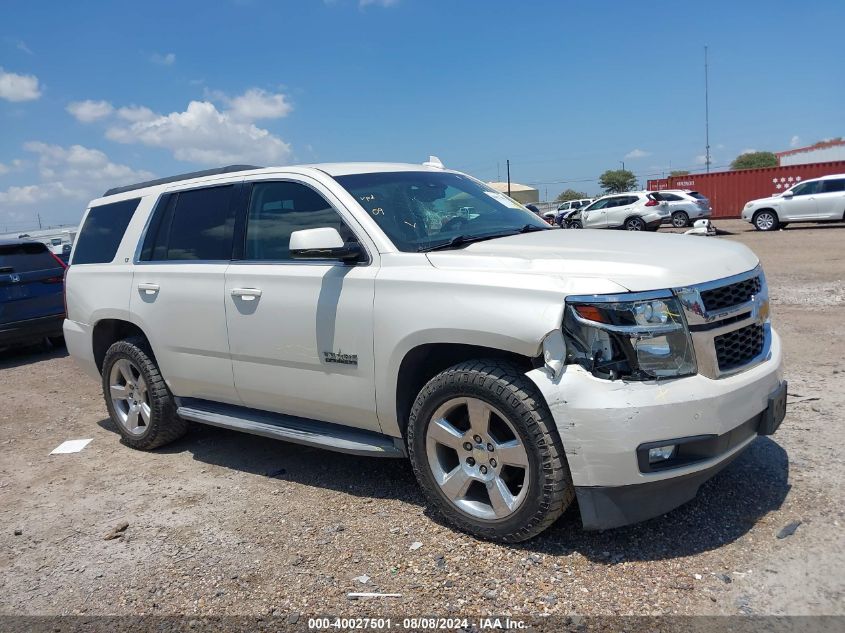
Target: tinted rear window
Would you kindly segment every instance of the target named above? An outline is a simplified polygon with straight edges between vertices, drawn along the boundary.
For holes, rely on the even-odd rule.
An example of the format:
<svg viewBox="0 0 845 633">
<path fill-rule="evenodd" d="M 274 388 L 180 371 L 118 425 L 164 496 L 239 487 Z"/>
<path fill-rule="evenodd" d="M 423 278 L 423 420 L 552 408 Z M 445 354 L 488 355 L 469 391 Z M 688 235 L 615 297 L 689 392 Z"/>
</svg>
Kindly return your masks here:
<svg viewBox="0 0 845 633">
<path fill-rule="evenodd" d="M 0 245 L 0 274 L 17 273 L 60 268 L 62 267 L 50 253 L 45 245 L 40 243 L 23 243 L 25 244 Z"/>
<path fill-rule="evenodd" d="M 227 185 L 189 190 L 165 196 L 158 205 L 140 259 L 147 261 L 197 260 L 230 260 L 232 251 L 235 214 L 231 200 L 235 185 Z"/>
<path fill-rule="evenodd" d="M 841 192 L 845 191 L 845 179 L 831 179 L 823 181 L 823 193 L 836 192 Z"/>
<path fill-rule="evenodd" d="M 140 197 L 115 203 L 92 207 L 88 214 L 78 237 L 72 263 L 77 264 L 108 263 L 113 260 L 126 229 L 140 201 Z"/>
<path fill-rule="evenodd" d="M 696 191 L 690 191 L 692 192 L 688 192 L 688 195 L 700 200 L 705 200 L 708 198 L 707 197 Z"/>
</svg>

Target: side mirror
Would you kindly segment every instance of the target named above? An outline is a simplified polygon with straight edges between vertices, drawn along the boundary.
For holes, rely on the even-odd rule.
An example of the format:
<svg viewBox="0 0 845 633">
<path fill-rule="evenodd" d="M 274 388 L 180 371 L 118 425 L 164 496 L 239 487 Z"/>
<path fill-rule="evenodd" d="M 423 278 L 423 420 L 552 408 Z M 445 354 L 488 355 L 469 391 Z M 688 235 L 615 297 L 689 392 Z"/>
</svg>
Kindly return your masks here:
<svg viewBox="0 0 845 633">
<path fill-rule="evenodd" d="M 364 256 L 364 252 L 360 244 L 356 242 L 345 243 L 336 228 L 327 227 L 302 230 L 291 233 L 289 245 L 290 252 L 292 259 L 313 260 L 320 260 L 333 259 L 351 263 L 361 261 Z"/>
<path fill-rule="evenodd" d="M 794 195 L 792 191 L 787 191 L 782 194 L 783 199 L 784 198 L 792 198 Z"/>
</svg>

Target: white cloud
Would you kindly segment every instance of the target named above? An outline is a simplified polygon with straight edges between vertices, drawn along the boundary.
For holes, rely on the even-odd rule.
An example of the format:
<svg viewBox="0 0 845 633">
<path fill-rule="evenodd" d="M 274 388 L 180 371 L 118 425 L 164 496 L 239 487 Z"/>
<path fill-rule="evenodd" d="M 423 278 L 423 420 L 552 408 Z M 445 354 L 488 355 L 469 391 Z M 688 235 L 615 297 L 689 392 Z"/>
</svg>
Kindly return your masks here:
<svg viewBox="0 0 845 633">
<path fill-rule="evenodd" d="M 277 164 L 287 160 L 291 153 L 290 145 L 267 130 L 233 116 L 231 112 L 218 110 L 214 104 L 206 101 L 191 101 L 185 111 L 161 115 L 132 122 L 127 125 L 116 124 L 108 129 L 106 135 L 109 139 L 123 143 L 138 143 L 149 146 L 170 149 L 177 160 L 202 164 L 222 164 L 243 162 L 265 164 Z"/>
<path fill-rule="evenodd" d="M 41 95 L 38 78 L 33 75 L 21 75 L 6 71 L 0 66 L 0 98 L 13 102 L 18 102 L 34 100 L 38 99 Z"/>
<path fill-rule="evenodd" d="M 153 177 L 152 173 L 112 162 L 104 152 L 78 145 L 64 147 L 36 141 L 24 143 L 24 149 L 37 157 L 38 183 L 13 186 L 0 191 L 0 202 L 7 217 L 0 220 L 19 220 L 32 214 L 23 209 L 36 203 L 65 203 L 78 215 L 80 211 L 79 204 L 100 195 L 109 187 L 146 180 Z"/>
<path fill-rule="evenodd" d="M 387 7 L 396 6 L 400 0 L 359 0 L 359 7 L 364 8 L 368 6 L 376 6 Z"/>
<path fill-rule="evenodd" d="M 22 169 L 27 165 L 26 161 L 19 159 L 14 159 L 8 164 L 0 163 L 0 175 L 4 175 L 14 171 L 18 171 Z"/>
<path fill-rule="evenodd" d="M 169 53 L 163 54 L 159 53 L 155 53 L 150 57 L 150 61 L 156 64 L 166 66 L 170 66 L 174 64 L 176 60 L 176 57 L 174 53 Z"/>
<path fill-rule="evenodd" d="M 694 163 L 697 165 L 705 165 L 707 161 L 706 160 L 706 156 L 702 154 L 701 155 L 697 155 L 694 159 Z M 711 163 L 712 161 L 712 156 L 711 158 Z"/>
<path fill-rule="evenodd" d="M 746 154 L 753 153 L 757 152 L 759 150 L 752 148 L 745 148 L 747 149 L 743 149 L 740 153 L 740 155 Z"/>
<path fill-rule="evenodd" d="M 790 142 L 790 146 L 791 148 L 795 148 L 799 146 L 800 142 L 800 137 L 797 135 L 793 135 L 791 138 Z"/>
<path fill-rule="evenodd" d="M 636 148 L 629 152 L 623 157 L 626 159 L 637 159 L 646 157 L 651 155 L 651 152 L 646 151 Z"/>
<path fill-rule="evenodd" d="M 16 43 L 16 48 L 28 54 L 29 55 L 34 55 L 33 51 L 29 48 L 23 40 L 18 40 Z"/>
<path fill-rule="evenodd" d="M 292 111 L 292 106 L 288 103 L 284 94 L 272 94 L 260 89 L 254 88 L 248 90 L 243 94 L 226 100 L 229 107 L 229 113 L 235 118 L 247 121 L 253 121 L 263 119 L 272 119 L 284 117 Z"/>
<path fill-rule="evenodd" d="M 84 123 L 88 123 L 108 117 L 114 110 L 113 106 L 109 102 L 102 100 L 97 101 L 93 100 L 83 100 L 85 101 L 72 102 L 67 105 L 66 110 L 79 121 Z"/>
<path fill-rule="evenodd" d="M 131 122 L 147 121 L 156 118 L 157 116 L 153 111 L 146 107 L 142 106 L 130 106 L 126 107 L 122 107 L 117 110 L 117 116 L 122 119 Z"/>
</svg>

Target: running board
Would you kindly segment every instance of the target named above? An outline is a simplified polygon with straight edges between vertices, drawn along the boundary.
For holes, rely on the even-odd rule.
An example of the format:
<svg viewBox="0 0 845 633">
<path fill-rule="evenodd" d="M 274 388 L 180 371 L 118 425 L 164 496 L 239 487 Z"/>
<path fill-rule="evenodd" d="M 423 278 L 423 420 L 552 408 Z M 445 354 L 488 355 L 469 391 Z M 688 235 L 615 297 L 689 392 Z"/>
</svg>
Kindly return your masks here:
<svg viewBox="0 0 845 633">
<path fill-rule="evenodd" d="M 319 448 L 356 455 L 400 458 L 406 456 L 402 441 L 379 433 L 324 422 L 236 406 L 191 399 L 180 399 L 177 414 L 184 419 L 191 421 Z"/>
</svg>

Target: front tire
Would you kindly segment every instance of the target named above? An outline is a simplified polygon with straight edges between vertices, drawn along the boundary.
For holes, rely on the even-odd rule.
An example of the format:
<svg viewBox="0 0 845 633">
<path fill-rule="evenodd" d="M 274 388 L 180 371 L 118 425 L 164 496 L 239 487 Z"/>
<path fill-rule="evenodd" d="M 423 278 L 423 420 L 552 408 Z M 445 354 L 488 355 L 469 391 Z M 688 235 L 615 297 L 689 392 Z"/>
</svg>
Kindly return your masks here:
<svg viewBox="0 0 845 633">
<path fill-rule="evenodd" d="M 151 450 L 169 443 L 183 436 L 188 430 L 188 422 L 176 416 L 176 405 L 153 358 L 152 353 L 145 339 L 136 337 L 116 342 L 107 350 L 102 367 L 103 392 L 109 414 L 126 444 L 138 450 Z"/>
<path fill-rule="evenodd" d="M 773 211 L 766 209 L 755 213 L 752 219 L 755 229 L 759 231 L 771 231 L 779 229 L 780 223 L 777 214 Z"/>
<path fill-rule="evenodd" d="M 438 374 L 423 387 L 412 408 L 408 429 L 409 454 L 416 477 L 430 505 L 457 528 L 472 535 L 501 542 L 518 542 L 531 538 L 550 526 L 573 501 L 575 493 L 561 442 L 551 415 L 536 386 L 511 364 L 495 360 L 480 360 L 458 364 Z"/>
<path fill-rule="evenodd" d="M 684 228 L 689 226 L 689 217 L 687 213 L 683 211 L 678 211 L 672 214 L 672 223 L 673 227 L 678 228 Z"/>
<path fill-rule="evenodd" d="M 573 220 L 569 222 L 569 228 L 574 229 L 583 229 L 583 225 L 581 220 Z"/>
</svg>

